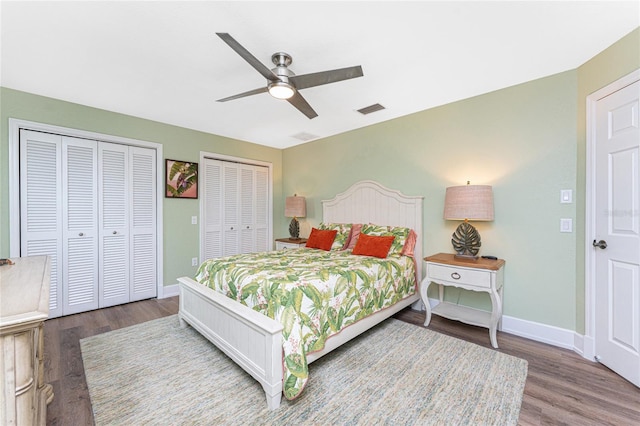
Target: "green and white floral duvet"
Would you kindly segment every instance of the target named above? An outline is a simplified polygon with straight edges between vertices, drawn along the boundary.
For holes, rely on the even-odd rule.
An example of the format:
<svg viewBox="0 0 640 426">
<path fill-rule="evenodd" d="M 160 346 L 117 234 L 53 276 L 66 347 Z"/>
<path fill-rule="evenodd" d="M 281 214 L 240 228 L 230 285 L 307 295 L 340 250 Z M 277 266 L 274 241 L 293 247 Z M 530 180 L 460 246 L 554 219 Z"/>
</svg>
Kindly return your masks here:
<svg viewBox="0 0 640 426">
<path fill-rule="evenodd" d="M 410 295 L 414 294 L 416 290 L 414 259 L 408 256 L 392 255 L 385 259 L 351 255 L 351 251 L 329 251 L 301 248 L 239 255 L 209 260 L 201 264 L 196 277 L 197 281 L 283 324 L 284 394 L 287 399 L 293 399 L 301 393 L 308 379 L 308 367 L 305 355 L 323 349 L 326 341 L 333 334 L 367 316 L 392 305 Z"/>
</svg>

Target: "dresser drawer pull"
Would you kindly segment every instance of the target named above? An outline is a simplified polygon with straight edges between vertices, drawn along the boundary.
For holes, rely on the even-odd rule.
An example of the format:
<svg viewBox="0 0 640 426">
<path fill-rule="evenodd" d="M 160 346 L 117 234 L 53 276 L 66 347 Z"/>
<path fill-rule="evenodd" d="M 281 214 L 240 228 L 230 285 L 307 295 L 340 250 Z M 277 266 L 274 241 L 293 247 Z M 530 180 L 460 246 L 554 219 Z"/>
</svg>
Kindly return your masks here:
<svg viewBox="0 0 640 426">
<path fill-rule="evenodd" d="M 451 277 L 456 280 L 458 280 L 462 277 L 461 276 L 459 273 L 455 272 L 451 274 Z"/>
</svg>

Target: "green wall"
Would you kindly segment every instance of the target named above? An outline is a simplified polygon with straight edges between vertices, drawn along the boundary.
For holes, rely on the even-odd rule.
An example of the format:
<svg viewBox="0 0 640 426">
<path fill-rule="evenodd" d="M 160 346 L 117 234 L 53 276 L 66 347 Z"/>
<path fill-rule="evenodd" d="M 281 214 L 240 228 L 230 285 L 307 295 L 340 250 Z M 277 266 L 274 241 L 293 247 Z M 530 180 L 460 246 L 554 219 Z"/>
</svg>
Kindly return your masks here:
<svg viewBox="0 0 640 426">
<path fill-rule="evenodd" d="M 105 134 L 141 140 L 162 144 L 164 158 L 192 161 L 199 161 L 199 151 L 205 151 L 263 161 L 273 163 L 273 217 L 283 217 L 282 178 L 282 154 L 281 150 L 147 120 L 0 87 L 0 257 L 9 257 L 9 222 L 8 118 L 15 118 Z M 165 285 L 177 284 L 176 277 L 195 274 L 195 268 L 191 266 L 191 258 L 199 255 L 199 243 L 198 226 L 191 225 L 191 216 L 199 216 L 199 200 L 173 199 L 164 198 L 163 203 L 164 262 L 163 271 Z M 274 225 L 274 235 L 284 234 L 286 230 L 278 220 Z"/>
<path fill-rule="evenodd" d="M 495 221 L 476 224 L 484 242 L 480 254 L 491 254 L 506 259 L 504 314 L 570 329 L 575 327 L 575 233 L 559 233 L 560 218 L 575 218 L 575 204 L 560 204 L 560 189 L 575 189 L 576 157 L 576 71 L 571 71 L 418 113 L 329 138 L 286 149 L 283 158 L 285 177 L 283 188 L 285 195 L 296 192 L 308 198 L 306 229 L 322 220 L 320 200 L 330 198 L 361 179 L 371 179 L 410 195 L 424 195 L 423 253 L 452 252 L 450 238 L 459 222 L 442 220 L 445 187 L 465 184 L 468 179 L 474 184 L 493 185 L 495 204 Z M 445 297 L 488 310 L 490 303 L 487 295 L 451 289 Z"/>
<path fill-rule="evenodd" d="M 330 198 L 361 179 L 372 179 L 410 195 L 424 195 L 423 252 L 427 255 L 439 252 L 452 252 L 450 238 L 458 223 L 442 220 L 445 187 L 466 183 L 493 185 L 495 201 L 495 221 L 476 224 L 484 242 L 480 254 L 492 254 L 506 259 L 504 302 L 505 315 L 584 333 L 585 161 L 586 96 L 640 67 L 640 29 L 637 29 L 577 69 L 544 78 L 285 150 L 283 157 L 283 194 L 297 193 L 308 198 L 308 215 L 300 224 L 305 233 L 321 220 L 321 200 Z M 444 297 L 487 310 L 491 305 L 486 295 L 452 290 Z M 574 189 L 574 203 L 560 204 L 560 189 Z M 573 233 L 560 233 L 560 218 L 573 218 Z M 429 296 L 437 297 L 433 288 Z"/>
</svg>

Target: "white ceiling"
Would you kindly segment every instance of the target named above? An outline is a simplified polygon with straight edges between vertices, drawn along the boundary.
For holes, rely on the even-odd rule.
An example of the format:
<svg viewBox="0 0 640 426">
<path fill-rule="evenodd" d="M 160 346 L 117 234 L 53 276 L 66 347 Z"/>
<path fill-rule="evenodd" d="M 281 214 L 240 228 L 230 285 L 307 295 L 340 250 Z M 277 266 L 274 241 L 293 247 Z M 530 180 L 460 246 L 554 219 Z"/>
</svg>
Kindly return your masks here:
<svg viewBox="0 0 640 426">
<path fill-rule="evenodd" d="M 616 2 L 542 1 L 508 2 L 461 1 L 365 2 L 182 1 L 178 2 L 129 1 L 1 2 L 1 86 L 283 149 L 304 142 L 294 136 L 326 137 L 578 67 L 640 25 L 639 1 Z M 297 75 L 361 64 L 364 77 L 300 91 L 320 116 L 310 120 L 285 101 L 276 100 L 265 93 L 220 104 L 217 99 L 266 85 L 264 78 L 220 39 L 214 33 L 226 31 L 270 69 L 272 53 L 283 50 L 293 56 L 291 68 Z M 387 109 L 365 116 L 355 111 L 377 102 Z"/>
</svg>

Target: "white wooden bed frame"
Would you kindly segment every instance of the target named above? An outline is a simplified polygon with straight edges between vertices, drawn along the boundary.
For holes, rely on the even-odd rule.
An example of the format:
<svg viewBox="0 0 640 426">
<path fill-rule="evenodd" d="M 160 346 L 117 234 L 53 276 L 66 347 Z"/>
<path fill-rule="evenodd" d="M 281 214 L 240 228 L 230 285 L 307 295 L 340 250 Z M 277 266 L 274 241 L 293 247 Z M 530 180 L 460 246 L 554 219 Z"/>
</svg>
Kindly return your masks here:
<svg viewBox="0 0 640 426">
<path fill-rule="evenodd" d="M 265 391 L 268 407 L 273 410 L 279 407 L 283 389 L 282 342 L 282 324 L 187 277 L 178 278 L 180 289 L 179 319 L 182 326 L 190 325 L 220 349 L 259 382 Z M 419 237 L 414 251 L 418 271 L 417 278 L 422 279 L 422 196 L 406 196 L 397 191 L 388 189 L 376 182 L 366 180 L 357 183 L 331 200 L 322 201 L 323 209 L 323 222 L 328 223 L 373 223 L 382 225 L 401 226 L 413 228 Z M 350 326 L 328 339 L 323 350 L 307 355 L 308 364 L 312 362 L 410 305 L 420 306 L 419 291 L 395 305 L 378 312 Z"/>
</svg>

